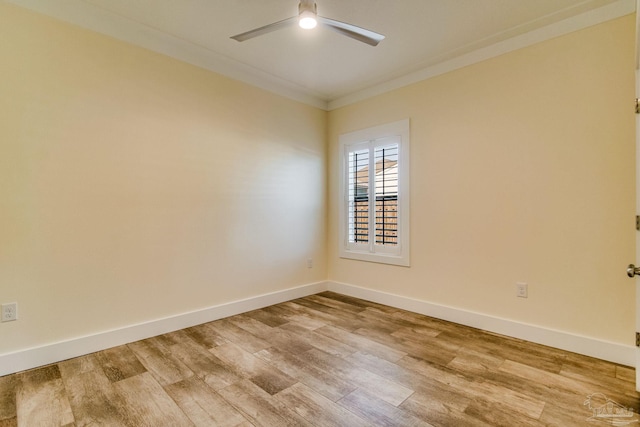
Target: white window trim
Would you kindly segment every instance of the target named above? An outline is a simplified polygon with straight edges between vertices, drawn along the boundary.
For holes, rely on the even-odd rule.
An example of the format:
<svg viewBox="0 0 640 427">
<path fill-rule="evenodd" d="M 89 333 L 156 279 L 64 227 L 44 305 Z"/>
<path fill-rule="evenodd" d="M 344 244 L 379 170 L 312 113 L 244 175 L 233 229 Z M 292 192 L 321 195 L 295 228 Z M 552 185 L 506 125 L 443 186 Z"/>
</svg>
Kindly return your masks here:
<svg viewBox="0 0 640 427">
<path fill-rule="evenodd" d="M 410 136 L 410 123 L 408 118 L 397 122 L 390 123 L 345 134 L 339 135 L 339 162 L 340 166 L 339 187 L 339 256 L 343 258 L 403 266 L 410 266 L 410 247 L 409 184 L 409 174 L 410 158 L 409 154 Z M 369 142 L 375 145 L 375 141 L 392 137 L 400 137 L 398 161 L 399 168 L 398 215 L 398 246 L 390 251 L 382 245 L 359 245 L 348 242 L 348 195 L 346 189 L 346 182 L 348 171 L 347 160 L 349 151 L 352 151 L 354 146 Z"/>
</svg>

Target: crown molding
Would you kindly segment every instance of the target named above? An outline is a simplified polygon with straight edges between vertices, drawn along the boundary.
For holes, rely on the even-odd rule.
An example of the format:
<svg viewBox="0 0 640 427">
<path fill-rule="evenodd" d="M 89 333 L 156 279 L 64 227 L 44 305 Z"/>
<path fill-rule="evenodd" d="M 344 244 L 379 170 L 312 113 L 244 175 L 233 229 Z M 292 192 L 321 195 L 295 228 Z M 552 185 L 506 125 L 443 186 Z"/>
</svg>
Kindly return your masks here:
<svg viewBox="0 0 640 427">
<path fill-rule="evenodd" d="M 330 111 L 458 69 L 557 37 L 636 12 L 636 0 L 619 0 L 610 4 L 462 55 L 426 67 L 400 77 L 395 77 L 383 83 L 332 100 L 328 100 L 298 85 L 210 50 L 204 47 L 139 23 L 81 0 L 52 1 L 48 0 L 3 0 L 5 1 L 52 17 L 168 56 L 296 101 L 324 110 Z"/>
<path fill-rule="evenodd" d="M 329 111 L 351 104 L 428 79 L 489 59 L 561 36 L 634 13 L 636 9 L 636 0 L 620 0 L 610 4 L 526 33 L 439 63 L 388 81 L 382 84 L 371 87 L 331 101 L 327 104 Z"/>
<path fill-rule="evenodd" d="M 323 110 L 327 110 L 327 100 L 298 85 L 240 62 L 199 45 L 158 30 L 81 0 L 52 1 L 48 0 L 4 0 L 7 2 L 110 37 L 159 53 L 265 90 Z"/>
</svg>

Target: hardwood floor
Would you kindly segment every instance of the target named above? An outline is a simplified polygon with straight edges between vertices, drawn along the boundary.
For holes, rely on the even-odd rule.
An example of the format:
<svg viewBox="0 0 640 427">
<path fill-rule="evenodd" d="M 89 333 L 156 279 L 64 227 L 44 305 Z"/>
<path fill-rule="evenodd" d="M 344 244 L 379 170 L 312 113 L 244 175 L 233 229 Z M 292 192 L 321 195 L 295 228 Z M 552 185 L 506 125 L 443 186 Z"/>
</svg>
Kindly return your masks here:
<svg viewBox="0 0 640 427">
<path fill-rule="evenodd" d="M 0 427 L 9 426 L 366 426 L 560 426 L 613 425 L 611 408 L 620 407 L 615 422 L 637 422 L 640 399 L 634 385 L 635 369 L 442 321 L 405 311 L 333 293 L 326 292 L 20 373 L 0 378 Z M 609 409 L 589 421 L 609 398 Z"/>
</svg>

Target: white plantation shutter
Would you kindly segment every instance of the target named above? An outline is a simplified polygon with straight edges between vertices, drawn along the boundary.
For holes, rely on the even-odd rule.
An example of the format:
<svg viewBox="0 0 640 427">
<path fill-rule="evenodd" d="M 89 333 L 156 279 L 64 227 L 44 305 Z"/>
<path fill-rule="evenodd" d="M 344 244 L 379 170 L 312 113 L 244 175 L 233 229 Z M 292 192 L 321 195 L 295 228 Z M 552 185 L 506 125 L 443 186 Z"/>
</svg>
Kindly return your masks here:
<svg viewBox="0 0 640 427">
<path fill-rule="evenodd" d="M 353 151 L 348 154 L 348 196 L 349 210 L 348 217 L 349 241 L 353 243 L 368 243 L 369 239 L 369 173 L 368 173 L 370 154 L 367 148 Z"/>
<path fill-rule="evenodd" d="M 390 245 L 398 245 L 398 225 L 397 221 L 398 201 L 398 157 L 399 147 L 398 143 L 386 146 L 374 148 L 375 178 L 375 244 Z"/>
<path fill-rule="evenodd" d="M 341 184 L 341 247 L 340 253 L 342 257 L 404 265 L 408 265 L 408 159 L 408 120 L 380 127 L 341 136 L 343 173 Z"/>
</svg>

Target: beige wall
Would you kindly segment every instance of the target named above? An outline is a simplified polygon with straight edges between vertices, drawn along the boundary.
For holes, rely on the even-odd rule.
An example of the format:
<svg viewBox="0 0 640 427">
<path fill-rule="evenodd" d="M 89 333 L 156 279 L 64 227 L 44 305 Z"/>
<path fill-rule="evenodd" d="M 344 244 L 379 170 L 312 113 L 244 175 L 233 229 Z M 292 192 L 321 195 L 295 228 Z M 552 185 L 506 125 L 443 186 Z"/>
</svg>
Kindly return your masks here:
<svg viewBox="0 0 640 427">
<path fill-rule="evenodd" d="M 634 259 L 634 214 L 633 17 L 626 17 L 530 47 L 327 113 L 194 67 L 0 2 L 0 302 L 19 302 L 20 321 L 0 324 L 0 354 L 120 327 L 327 279 L 615 342 L 632 344 L 635 294 L 623 268 Z M 412 267 L 403 268 L 337 258 L 337 146 L 338 134 L 410 117 L 412 140 Z M 514 285 L 518 281 L 529 282 L 529 299 L 516 299 Z M 306 269 L 306 258 L 314 258 L 314 269 Z"/>
<path fill-rule="evenodd" d="M 326 113 L 163 56 L 0 2 L 0 303 L 18 301 L 20 320 L 0 325 L 0 354 L 155 319 L 326 279 L 325 239 Z M 314 269 L 307 269 L 307 258 L 314 258 Z"/>
<path fill-rule="evenodd" d="M 628 16 L 526 48 L 331 112 L 329 116 L 329 279 L 493 316 L 625 344 L 632 344 L 634 321 L 634 286 L 624 273 L 625 265 L 634 260 L 634 86 L 634 16 Z M 338 134 L 402 119 L 411 118 L 411 268 L 405 268 L 337 258 Z M 529 299 L 515 298 L 515 282 L 529 283 Z"/>
</svg>

